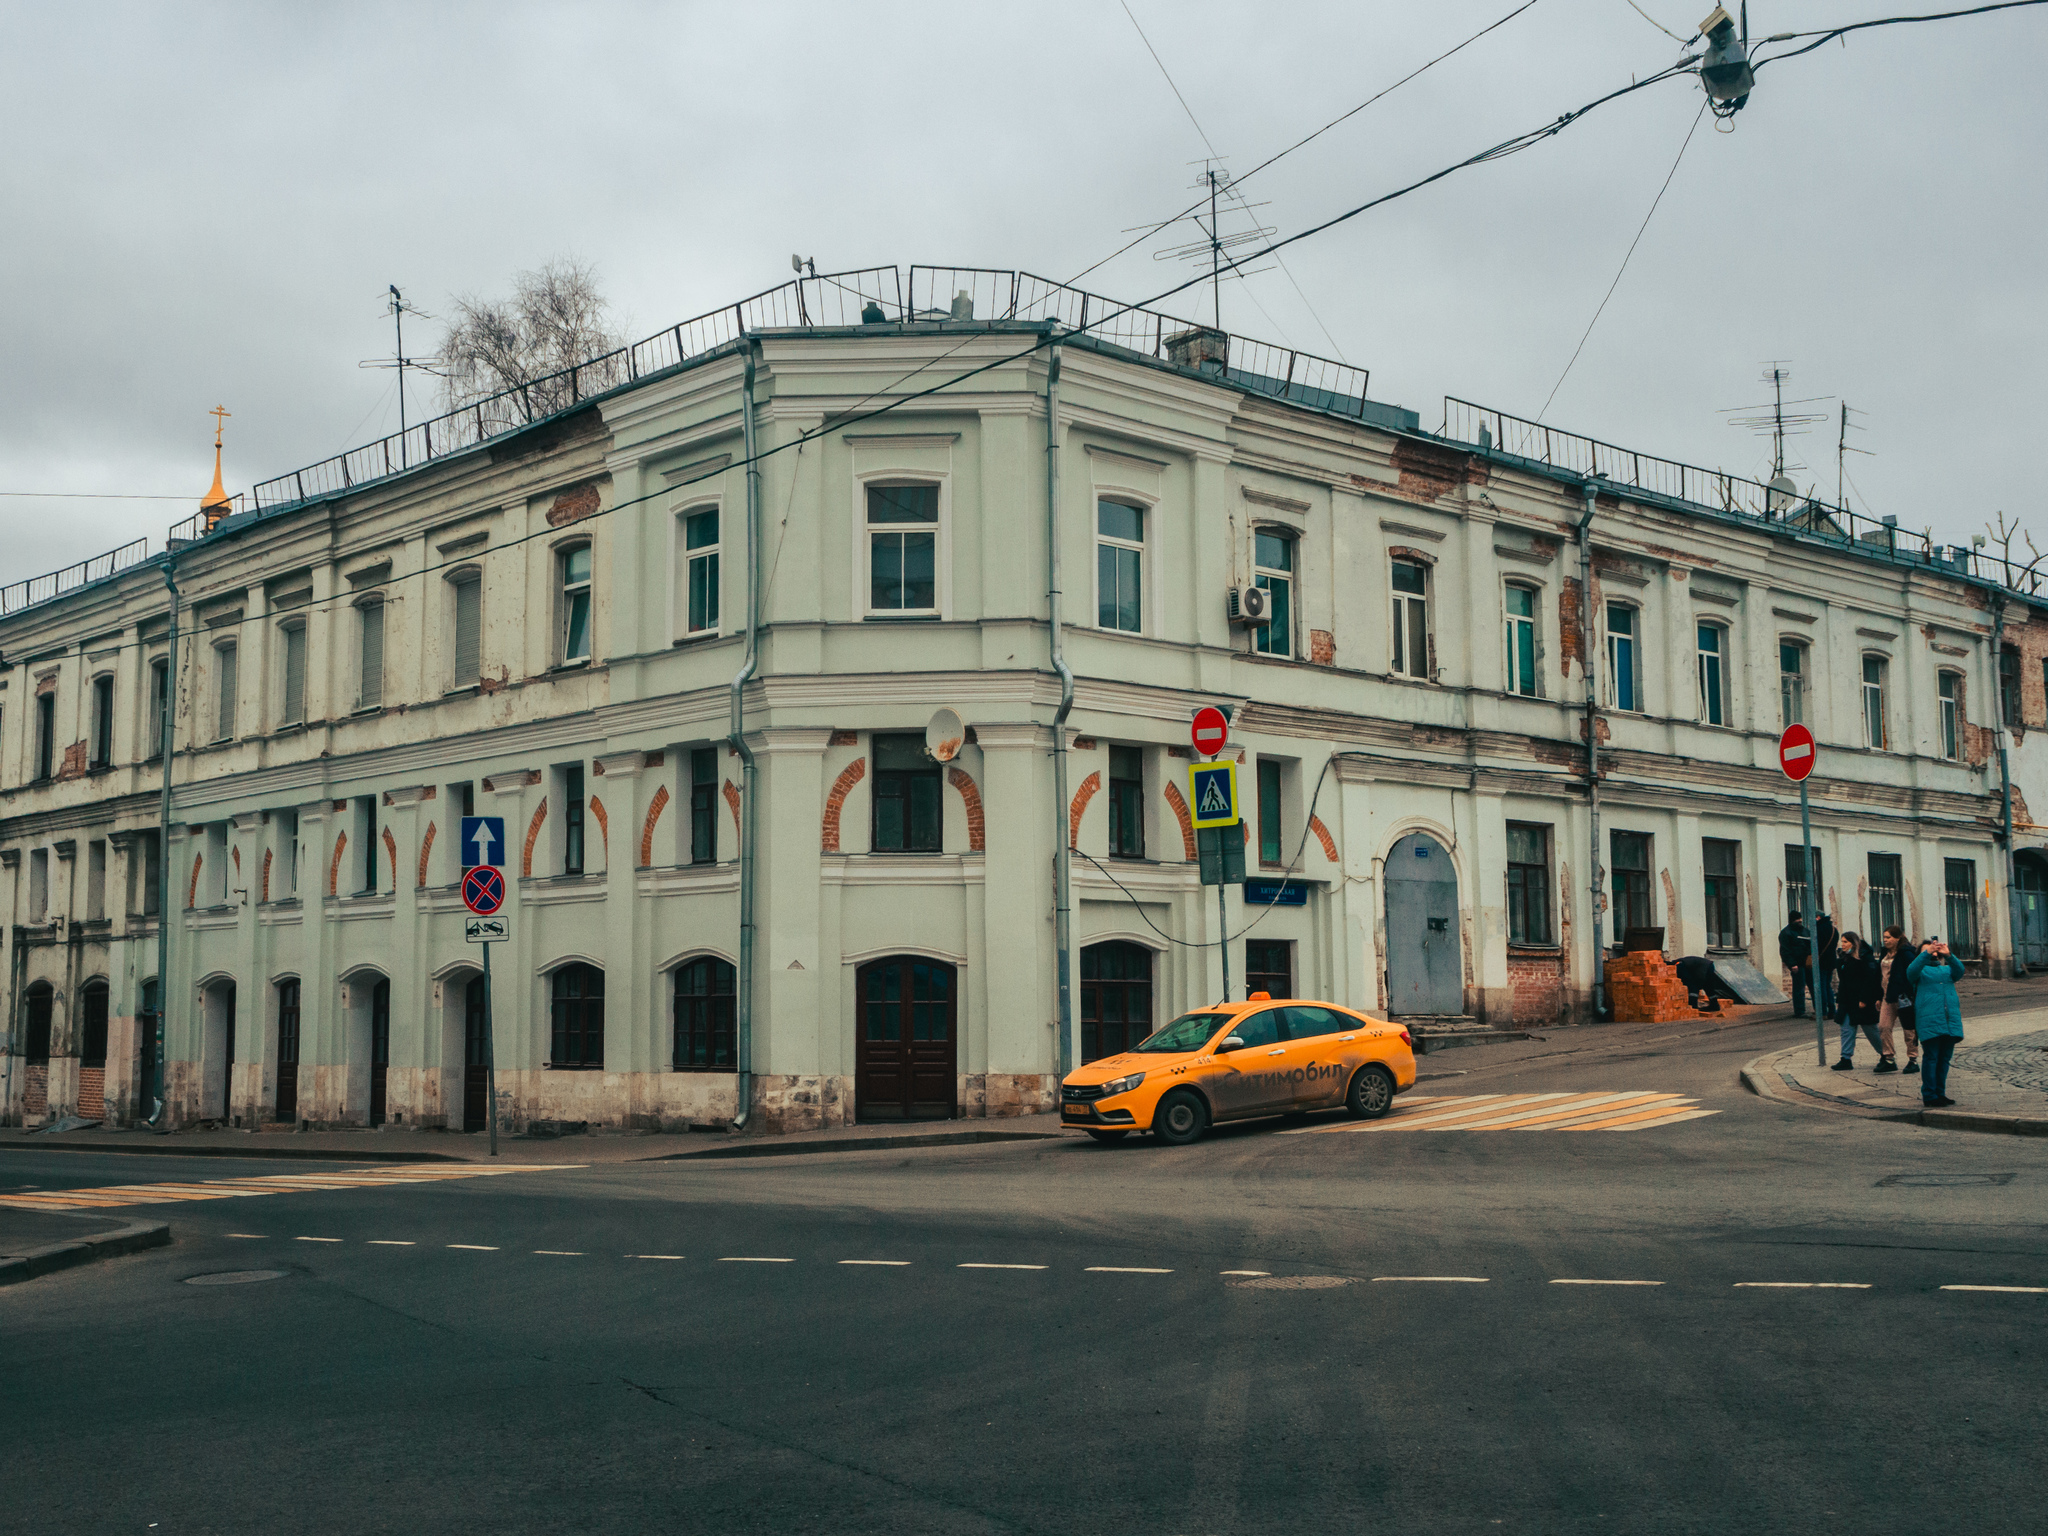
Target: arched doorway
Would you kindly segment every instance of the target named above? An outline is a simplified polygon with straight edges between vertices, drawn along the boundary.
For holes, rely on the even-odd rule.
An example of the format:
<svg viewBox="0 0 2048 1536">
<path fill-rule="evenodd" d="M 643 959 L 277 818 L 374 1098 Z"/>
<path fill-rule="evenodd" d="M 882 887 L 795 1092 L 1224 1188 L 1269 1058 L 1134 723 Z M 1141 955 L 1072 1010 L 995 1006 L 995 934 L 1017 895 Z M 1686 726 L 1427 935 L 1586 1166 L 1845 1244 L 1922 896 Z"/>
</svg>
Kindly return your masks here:
<svg viewBox="0 0 2048 1536">
<path fill-rule="evenodd" d="M 2017 925 L 2015 944 L 2017 959 L 2029 968 L 2048 967 L 2048 863 L 2038 851 L 2018 850 L 2013 858 L 2016 889 L 2015 918 Z"/>
<path fill-rule="evenodd" d="M 856 1116 L 863 1120 L 950 1119 L 957 1113 L 957 977 L 953 965 L 916 956 L 893 956 L 864 965 L 857 971 Z"/>
<path fill-rule="evenodd" d="M 48 1113 L 48 1072 L 53 1028 L 54 990 L 47 982 L 37 982 L 30 985 L 25 994 L 24 1089 L 24 1113 L 29 1116 L 40 1116 Z"/>
<path fill-rule="evenodd" d="M 202 1035 L 199 1119 L 231 1120 L 232 1081 L 236 1054 L 237 986 L 232 979 L 219 979 L 207 985 L 202 992 Z"/>
<path fill-rule="evenodd" d="M 300 1050 L 301 991 L 298 979 L 289 979 L 278 983 L 278 1012 L 276 1066 L 275 1119 L 281 1123 L 296 1123 L 298 1116 L 298 1085 Z"/>
<path fill-rule="evenodd" d="M 79 1064 L 78 1113 L 83 1119 L 100 1120 L 108 1119 L 104 1096 L 106 1059 L 108 1046 L 110 990 L 107 981 L 97 979 L 87 982 L 80 992 L 81 1022 L 79 1041 Z"/>
<path fill-rule="evenodd" d="M 1391 1015 L 1458 1016 L 1465 1012 L 1457 876 L 1444 846 L 1427 833 L 1414 833 L 1399 839 L 1385 862 L 1388 1008 Z"/>
<path fill-rule="evenodd" d="M 388 1116 L 387 1082 L 390 1053 L 390 982 L 380 977 L 372 987 L 370 1003 L 370 1093 L 369 1124 L 373 1127 L 383 1124 Z"/>
<path fill-rule="evenodd" d="M 1084 1064 L 1129 1050 L 1151 1033 L 1153 1026 L 1153 953 L 1142 945 L 1126 941 L 1108 941 L 1083 947 L 1081 954 L 1080 1062 Z"/>
</svg>

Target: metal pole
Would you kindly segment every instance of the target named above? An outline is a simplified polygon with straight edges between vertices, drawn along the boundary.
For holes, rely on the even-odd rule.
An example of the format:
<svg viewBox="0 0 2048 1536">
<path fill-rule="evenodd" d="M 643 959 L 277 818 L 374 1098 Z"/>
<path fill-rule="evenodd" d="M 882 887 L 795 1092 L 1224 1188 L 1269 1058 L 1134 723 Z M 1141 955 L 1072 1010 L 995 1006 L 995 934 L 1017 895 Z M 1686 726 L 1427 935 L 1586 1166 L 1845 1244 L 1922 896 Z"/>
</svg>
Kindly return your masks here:
<svg viewBox="0 0 2048 1536">
<path fill-rule="evenodd" d="M 2016 867 L 2014 851 L 2012 786 L 2009 758 L 2010 728 L 2003 689 L 2002 638 L 2006 614 L 2006 603 L 2001 595 L 1996 604 L 1992 652 L 1993 670 L 1991 693 L 1995 702 L 1999 764 L 2002 790 L 2001 832 L 2011 951 L 2010 974 L 2017 979 L 2027 974 L 2018 943 L 2020 930 L 2016 896 Z"/>
<path fill-rule="evenodd" d="M 1219 879 L 1218 887 L 1219 935 L 1218 944 L 1222 965 L 1223 1000 L 1226 1004 L 1231 1000 L 1226 893 L 1228 886 Z M 1222 853 L 1220 843 L 1222 833 L 1233 829 L 1217 829 L 1218 843 L 1217 854 L 1220 872 Z"/>
<path fill-rule="evenodd" d="M 1066 725 L 1075 697 L 1074 676 L 1063 655 L 1063 608 L 1061 543 L 1059 523 L 1060 470 L 1059 447 L 1059 394 L 1060 354 L 1056 344 L 1049 349 L 1046 395 L 1048 426 L 1047 449 L 1047 514 L 1048 604 L 1051 664 L 1060 681 L 1061 697 L 1053 722 L 1053 755 L 1056 832 L 1054 860 L 1057 1034 L 1057 1071 L 1062 1079 L 1074 1066 L 1071 982 L 1071 840 L 1067 782 Z"/>
<path fill-rule="evenodd" d="M 736 991 L 736 1111 L 732 1124 L 737 1132 L 750 1123 L 753 1085 L 753 1017 L 757 882 L 756 844 L 758 788 L 755 754 L 745 738 L 743 727 L 743 688 L 757 669 L 758 543 L 760 492 L 756 415 L 756 344 L 743 336 L 742 425 L 745 460 L 745 574 L 744 651 L 742 665 L 730 684 L 729 744 L 742 763 L 742 824 L 740 828 L 738 965 Z"/>
<path fill-rule="evenodd" d="M 495 1091 L 494 1032 L 493 1000 L 490 957 L 492 945 L 487 942 L 482 945 L 483 955 L 484 1006 L 485 1012 L 484 1049 L 489 1107 L 490 1156 L 498 1156 L 498 1109 Z"/>
<path fill-rule="evenodd" d="M 1580 636 L 1586 691 L 1585 708 L 1590 829 L 1589 886 L 1592 928 L 1592 1017 L 1596 1023 L 1604 1010 L 1603 911 L 1604 894 L 1601 870 L 1598 731 L 1597 638 L 1594 615 L 1590 527 L 1597 505 L 1597 483 L 1589 478 L 1583 485 L 1584 513 L 1577 529 L 1581 560 Z"/>
<path fill-rule="evenodd" d="M 160 749 L 163 763 L 160 797 L 157 975 L 158 989 L 150 1088 L 156 1103 L 146 1121 L 154 1127 L 167 1113 L 167 1020 L 171 998 L 170 937 L 172 922 L 172 876 L 169 842 L 173 811 L 173 767 L 174 729 L 178 684 L 178 627 L 181 595 L 175 583 L 175 556 L 164 561 L 161 574 L 171 594 Z"/>
<path fill-rule="evenodd" d="M 1803 913 L 1808 935 L 1810 976 L 1808 988 L 1815 1010 L 1818 1065 L 1827 1066 L 1826 1024 L 1824 1000 L 1821 990 L 1821 968 L 1814 898 L 1815 872 L 1811 836 L 1808 785 L 1803 778 L 1800 782 L 1800 803 L 1804 862 Z"/>
</svg>

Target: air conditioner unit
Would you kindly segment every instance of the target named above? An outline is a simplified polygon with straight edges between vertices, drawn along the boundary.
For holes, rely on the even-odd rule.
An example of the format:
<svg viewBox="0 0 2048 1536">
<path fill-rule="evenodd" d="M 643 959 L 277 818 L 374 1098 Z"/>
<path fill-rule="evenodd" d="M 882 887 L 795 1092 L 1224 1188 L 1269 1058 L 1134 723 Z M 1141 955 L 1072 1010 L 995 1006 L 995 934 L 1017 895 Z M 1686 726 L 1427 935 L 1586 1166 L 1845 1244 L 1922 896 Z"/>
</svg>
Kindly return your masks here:
<svg viewBox="0 0 2048 1536">
<path fill-rule="evenodd" d="M 1228 595 L 1228 616 L 1231 623 L 1258 626 L 1268 621 L 1269 597 L 1266 590 L 1252 586 L 1231 589 Z"/>
</svg>

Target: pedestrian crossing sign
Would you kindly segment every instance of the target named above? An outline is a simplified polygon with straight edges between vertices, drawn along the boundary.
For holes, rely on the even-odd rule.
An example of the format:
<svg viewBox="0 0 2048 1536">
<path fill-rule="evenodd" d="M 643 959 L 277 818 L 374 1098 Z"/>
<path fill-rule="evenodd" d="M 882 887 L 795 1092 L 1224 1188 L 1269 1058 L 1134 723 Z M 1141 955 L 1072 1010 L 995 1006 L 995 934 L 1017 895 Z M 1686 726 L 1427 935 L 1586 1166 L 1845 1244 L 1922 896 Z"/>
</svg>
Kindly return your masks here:
<svg viewBox="0 0 2048 1536">
<path fill-rule="evenodd" d="M 1230 826 L 1239 823 L 1236 765 L 1232 760 L 1191 764 L 1189 802 L 1192 809 L 1192 821 L 1195 828 Z"/>
</svg>

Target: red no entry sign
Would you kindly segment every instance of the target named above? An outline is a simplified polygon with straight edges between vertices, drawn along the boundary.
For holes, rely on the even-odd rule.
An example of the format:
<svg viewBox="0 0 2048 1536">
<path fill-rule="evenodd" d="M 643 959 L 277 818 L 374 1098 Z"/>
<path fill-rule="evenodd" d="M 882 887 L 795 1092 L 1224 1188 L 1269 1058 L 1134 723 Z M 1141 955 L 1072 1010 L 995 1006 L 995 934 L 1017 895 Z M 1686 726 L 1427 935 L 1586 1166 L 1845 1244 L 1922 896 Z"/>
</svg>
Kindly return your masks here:
<svg viewBox="0 0 2048 1536">
<path fill-rule="evenodd" d="M 1210 706 L 1198 710 L 1192 720 L 1191 739 L 1196 750 L 1206 756 L 1214 756 L 1222 749 L 1227 738 L 1228 722 L 1220 709 Z"/>
<path fill-rule="evenodd" d="M 1782 771 L 1793 781 L 1803 781 L 1811 774 L 1816 764 L 1817 757 L 1814 738 L 1809 728 L 1801 724 L 1793 724 L 1785 729 L 1780 739 L 1779 754 Z"/>
<path fill-rule="evenodd" d="M 480 916 L 489 916 L 498 912 L 504 902 L 505 888 L 502 872 L 495 867 L 479 866 L 468 871 L 463 879 L 462 888 L 463 899 L 469 911 Z"/>
</svg>

